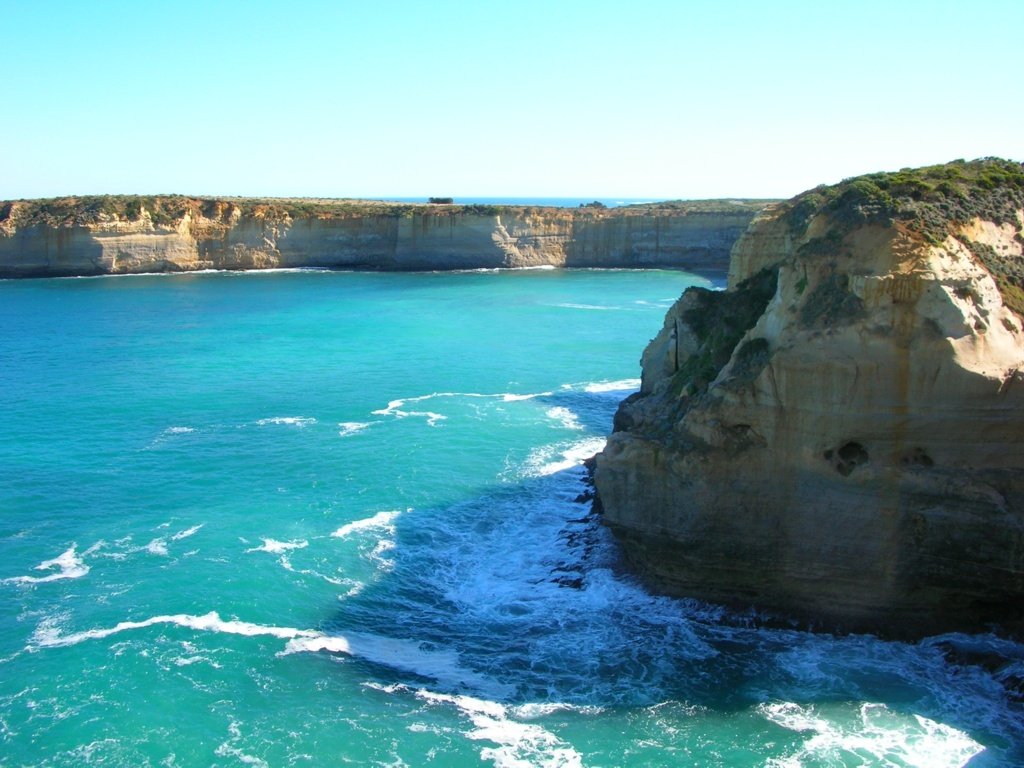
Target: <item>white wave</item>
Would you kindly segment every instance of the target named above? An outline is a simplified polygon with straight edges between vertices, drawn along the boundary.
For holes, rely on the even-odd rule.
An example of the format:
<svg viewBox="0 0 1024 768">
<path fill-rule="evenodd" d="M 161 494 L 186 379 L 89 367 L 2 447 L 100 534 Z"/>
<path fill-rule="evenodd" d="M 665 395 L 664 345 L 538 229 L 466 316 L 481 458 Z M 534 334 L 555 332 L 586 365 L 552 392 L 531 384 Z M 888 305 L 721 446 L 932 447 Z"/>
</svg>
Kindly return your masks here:
<svg viewBox="0 0 1024 768">
<path fill-rule="evenodd" d="M 605 437 L 592 437 L 567 447 L 550 445 L 535 449 L 525 461 L 524 474 L 534 477 L 550 475 L 579 466 L 587 459 L 604 449 L 607 441 Z"/>
<path fill-rule="evenodd" d="M 560 308 L 596 311 L 611 311 L 622 310 L 626 308 L 618 306 L 595 305 L 576 303 L 559 303 L 552 306 Z"/>
<path fill-rule="evenodd" d="M 52 617 L 39 624 L 26 650 L 33 652 L 46 648 L 67 647 L 93 640 L 101 640 L 122 633 L 160 625 L 172 625 L 199 631 L 253 637 L 270 637 L 288 641 L 279 655 L 325 651 L 353 656 L 435 680 L 446 687 L 471 689 L 498 696 L 508 695 L 512 689 L 463 667 L 458 652 L 449 649 L 433 650 L 414 640 L 398 639 L 364 633 L 354 633 L 347 635 L 331 635 L 318 631 L 258 624 L 237 620 L 223 620 L 216 611 L 201 615 L 178 614 L 157 616 L 138 621 L 123 621 L 112 627 L 65 634 L 59 630 L 60 617 Z"/>
<path fill-rule="evenodd" d="M 567 408 L 560 406 L 550 408 L 546 412 L 546 416 L 551 419 L 559 421 L 562 427 L 573 430 L 582 430 L 584 427 L 579 421 L 577 414 Z"/>
<path fill-rule="evenodd" d="M 504 393 L 497 396 L 501 397 L 504 402 L 512 402 L 523 401 L 545 396 L 550 396 L 553 392 L 545 392 L 541 393 L 524 394 Z"/>
<path fill-rule="evenodd" d="M 201 631 L 247 636 L 269 636 L 288 641 L 297 637 L 312 637 L 323 636 L 320 632 L 283 627 L 270 626 L 235 620 L 222 620 L 216 611 L 201 615 L 176 614 L 155 616 L 141 621 L 123 621 L 112 627 L 67 634 L 60 633 L 52 622 L 41 623 L 33 637 L 34 644 L 26 649 L 32 651 L 45 648 L 73 646 L 90 640 L 101 640 L 123 632 L 141 629 L 158 625 L 174 625 Z"/>
<path fill-rule="evenodd" d="M 194 428 L 185 426 L 173 426 L 164 430 L 164 434 L 169 435 L 186 434 L 193 433 L 196 431 Z"/>
<path fill-rule="evenodd" d="M 284 542 L 268 538 L 261 538 L 263 544 L 257 547 L 247 549 L 245 553 L 258 552 L 265 552 L 273 554 L 283 554 L 292 550 L 304 548 L 308 546 L 308 540 L 303 540 Z"/>
<path fill-rule="evenodd" d="M 169 554 L 166 540 L 162 538 L 158 538 L 149 542 L 144 548 L 144 550 L 152 554 L 160 556 L 166 556 Z"/>
<path fill-rule="evenodd" d="M 499 746 L 483 748 L 480 752 L 481 759 L 491 761 L 500 768 L 518 768 L 526 766 L 541 766 L 545 768 L 583 768 L 582 756 L 569 744 L 535 723 L 524 723 L 510 717 L 508 709 L 500 703 L 462 695 L 450 695 L 421 690 L 416 692 L 417 697 L 434 704 L 448 704 L 454 706 L 473 723 L 474 729 L 466 733 L 466 737 L 475 741 L 489 741 Z"/>
<path fill-rule="evenodd" d="M 432 649 L 415 640 L 401 639 L 356 632 L 342 636 L 321 634 L 316 637 L 297 637 L 289 641 L 281 655 L 296 653 L 325 651 L 346 654 L 437 681 L 442 686 L 453 689 L 469 689 L 498 697 L 510 695 L 512 691 L 511 687 L 499 683 L 462 666 L 459 654 L 451 649 Z"/>
<path fill-rule="evenodd" d="M 535 393 L 497 393 L 493 394 L 470 392 L 436 392 L 431 394 L 393 400 L 389 402 L 386 408 L 372 411 L 373 415 L 391 416 L 397 418 L 404 418 L 412 416 L 426 418 L 429 426 L 437 426 L 438 422 L 447 418 L 445 415 L 431 411 L 405 410 L 406 405 L 413 403 L 419 403 L 435 399 L 464 398 L 489 399 L 499 399 L 504 402 L 512 402 L 528 400 L 538 397 L 551 395 L 551 392 Z"/>
<path fill-rule="evenodd" d="M 410 417 L 421 417 L 427 419 L 428 426 L 437 426 L 438 422 L 448 419 L 445 415 L 429 411 L 410 411 L 400 410 L 405 403 L 427 399 L 425 396 L 424 398 L 412 398 L 408 400 L 399 399 L 389 402 L 387 408 L 372 411 L 372 415 L 392 416 L 399 419 Z"/>
<path fill-rule="evenodd" d="M 377 529 L 383 530 L 390 534 L 395 533 L 394 520 L 401 514 L 400 510 L 380 511 L 371 517 L 354 521 L 343 525 L 331 534 L 334 537 L 346 537 L 354 533 Z"/>
<path fill-rule="evenodd" d="M 584 388 L 586 392 L 593 393 L 616 392 L 638 390 L 641 384 L 641 380 L 634 378 L 614 381 L 596 382 L 587 384 Z"/>
<path fill-rule="evenodd" d="M 302 428 L 317 423 L 317 419 L 310 417 L 272 417 L 259 420 L 255 423 L 259 426 L 278 425 L 294 426 L 298 428 Z"/>
<path fill-rule="evenodd" d="M 78 556 L 76 550 L 78 545 L 74 544 L 60 555 L 52 559 L 44 561 L 33 569 L 39 571 L 49 571 L 57 568 L 57 572 L 44 576 L 22 576 L 7 578 L 3 582 L 30 584 L 45 583 L 65 579 L 74 579 L 82 577 L 89 573 L 90 567 L 83 562 L 82 558 Z M 88 550 L 85 554 L 89 554 L 99 548 L 101 542 Z"/>
<path fill-rule="evenodd" d="M 364 430 L 371 426 L 371 423 L 363 422 L 340 422 L 338 424 L 340 437 L 344 437 L 355 434 Z"/>
<path fill-rule="evenodd" d="M 788 730 L 810 735 L 796 752 L 783 758 L 770 759 L 766 764 L 769 768 L 797 768 L 809 764 L 847 764 L 847 760 L 857 760 L 859 765 L 867 757 L 870 764 L 907 766 L 917 768 L 960 768 L 986 748 L 961 731 L 918 715 L 907 716 L 892 711 L 881 703 L 862 703 L 856 713 L 840 711 L 826 715 L 813 706 L 803 706 L 790 702 L 777 702 L 759 705 L 758 712 L 769 721 Z"/>
<path fill-rule="evenodd" d="M 569 712 L 591 716 L 598 715 L 605 711 L 604 707 L 593 705 L 579 705 L 560 702 L 533 702 L 514 706 L 510 709 L 517 718 L 526 720 L 543 718 L 561 712 Z"/>
<path fill-rule="evenodd" d="M 467 269 L 446 270 L 443 274 L 495 274 L 507 272 L 549 271 L 560 269 L 554 265 L 548 264 L 537 265 L 514 267 L 467 268 Z M 434 274 L 440 274 L 436 270 Z"/>
<path fill-rule="evenodd" d="M 206 524 L 199 524 L 171 535 L 171 541 L 178 541 L 192 536 L 198 532 Z"/>
</svg>

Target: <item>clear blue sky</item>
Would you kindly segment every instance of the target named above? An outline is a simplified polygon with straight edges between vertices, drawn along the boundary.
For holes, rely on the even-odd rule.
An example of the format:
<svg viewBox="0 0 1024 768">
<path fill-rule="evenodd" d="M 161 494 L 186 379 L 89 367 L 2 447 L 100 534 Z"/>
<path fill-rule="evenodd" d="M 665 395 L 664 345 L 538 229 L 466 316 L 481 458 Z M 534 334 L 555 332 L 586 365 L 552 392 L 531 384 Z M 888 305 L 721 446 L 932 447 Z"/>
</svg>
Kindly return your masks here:
<svg viewBox="0 0 1024 768">
<path fill-rule="evenodd" d="M 645 0 L 450 1 L 404 2 L 397 0 L 261 2 L 0 0 L 0 199 L 110 192 L 324 196 L 577 196 L 649 198 L 786 197 L 817 184 L 861 173 L 990 155 L 1024 160 L 1024 88 L 1019 77 L 1023 0 L 800 2 Z"/>
</svg>

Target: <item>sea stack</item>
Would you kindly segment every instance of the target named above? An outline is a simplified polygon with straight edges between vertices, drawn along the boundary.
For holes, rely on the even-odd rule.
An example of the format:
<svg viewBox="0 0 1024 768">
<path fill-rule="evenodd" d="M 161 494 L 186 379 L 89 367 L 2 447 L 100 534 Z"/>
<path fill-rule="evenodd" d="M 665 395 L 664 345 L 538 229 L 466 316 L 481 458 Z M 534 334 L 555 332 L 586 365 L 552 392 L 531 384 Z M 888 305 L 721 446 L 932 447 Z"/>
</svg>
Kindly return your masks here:
<svg viewBox="0 0 1024 768">
<path fill-rule="evenodd" d="M 596 460 L 595 483 L 605 518 L 638 571 L 662 591 L 789 616 L 815 628 L 914 638 L 945 631 L 995 628 L 1020 633 L 1024 625 L 1024 170 L 1020 163 L 989 159 L 860 177 L 806 192 L 759 215 L 732 249 L 727 291 L 689 289 L 668 312 L 664 326 L 642 355 L 642 389 L 621 404 L 607 447 Z"/>
</svg>

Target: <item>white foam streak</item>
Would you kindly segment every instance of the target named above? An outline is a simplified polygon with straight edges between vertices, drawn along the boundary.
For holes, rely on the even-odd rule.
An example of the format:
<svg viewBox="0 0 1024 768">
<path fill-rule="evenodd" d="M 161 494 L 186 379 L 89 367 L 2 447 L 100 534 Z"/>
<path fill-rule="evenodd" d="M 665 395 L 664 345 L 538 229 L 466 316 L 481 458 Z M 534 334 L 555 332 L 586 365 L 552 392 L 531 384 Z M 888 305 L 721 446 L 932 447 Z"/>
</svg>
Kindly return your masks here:
<svg viewBox="0 0 1024 768">
<path fill-rule="evenodd" d="M 14 583 L 31 584 L 46 583 L 66 579 L 75 579 L 87 575 L 90 569 L 77 554 L 76 549 L 78 545 L 74 544 L 61 555 L 43 562 L 36 566 L 33 570 L 46 571 L 57 569 L 56 573 L 38 577 L 28 576 L 21 576 L 4 579 L 3 582 Z M 98 545 L 87 550 L 87 554 L 97 549 Z"/>
<path fill-rule="evenodd" d="M 412 416 L 426 418 L 429 426 L 437 426 L 440 421 L 447 419 L 446 415 L 431 411 L 404 410 L 409 403 L 418 403 L 434 399 L 463 398 L 496 399 L 506 402 L 524 401 L 553 394 L 550 392 L 521 394 L 517 393 L 500 393 L 492 394 L 469 392 L 437 392 L 427 395 L 391 400 L 385 408 L 372 411 L 373 415 L 390 416 L 401 419 Z"/>
<path fill-rule="evenodd" d="M 473 723 L 474 729 L 466 734 L 467 738 L 476 741 L 491 741 L 499 746 L 480 749 L 480 759 L 491 761 L 500 768 L 528 768 L 536 766 L 547 768 L 583 768 L 582 756 L 570 745 L 540 726 L 532 723 L 523 723 L 509 717 L 508 709 L 499 703 L 463 695 L 450 695 L 421 690 L 416 693 L 417 697 L 434 704 L 449 704 L 454 706 Z"/>
<path fill-rule="evenodd" d="M 245 553 L 260 552 L 265 552 L 273 554 L 284 554 L 292 550 L 304 548 L 308 546 L 308 541 L 302 540 L 288 542 L 284 542 L 269 538 L 262 538 L 263 545 L 247 549 Z"/>
<path fill-rule="evenodd" d="M 424 648 L 420 642 L 361 633 L 344 636 L 327 634 L 319 631 L 258 624 L 234 619 L 224 620 L 216 611 L 201 615 L 178 614 L 157 616 L 138 621 L 123 621 L 112 627 L 67 634 L 60 633 L 57 617 L 45 620 L 39 624 L 26 651 L 33 652 L 43 649 L 73 646 L 88 641 L 105 639 L 122 633 L 163 625 L 177 626 L 198 631 L 250 637 L 268 637 L 288 641 L 279 655 L 325 651 L 359 657 L 372 662 L 434 680 L 446 687 L 472 689 L 496 696 L 509 695 L 509 688 L 463 667 L 457 652 L 447 649 L 435 650 Z"/>
<path fill-rule="evenodd" d="M 350 655 L 388 667 L 412 673 L 418 676 L 433 679 L 446 688 L 474 690 L 498 697 L 511 694 L 511 688 L 463 667 L 458 653 L 450 649 L 428 649 L 416 640 L 393 638 L 363 633 L 350 633 L 342 636 L 297 637 L 289 642 L 282 654 L 325 651 Z"/>
<path fill-rule="evenodd" d="M 290 426 L 301 428 L 317 423 L 317 419 L 310 417 L 273 417 L 269 418 L 261 419 L 256 422 L 257 426 L 279 425 Z"/>
<path fill-rule="evenodd" d="M 344 538 L 354 533 L 363 532 L 375 529 L 383 530 L 391 534 L 395 532 L 394 523 L 395 519 L 401 514 L 400 510 L 380 511 L 371 517 L 354 521 L 343 525 L 331 534 L 334 537 Z"/>
<path fill-rule="evenodd" d="M 771 768 L 797 768 L 810 764 L 848 764 L 846 759 L 857 759 L 859 764 L 869 755 L 871 764 L 907 766 L 917 768 L 960 768 L 986 748 L 955 728 L 915 714 L 911 718 L 892 712 L 884 704 L 864 703 L 853 717 L 827 717 L 812 706 L 803 706 L 789 701 L 759 705 L 758 711 L 769 721 L 788 730 L 810 735 L 797 752 L 783 758 L 770 760 L 765 764 Z"/>
<path fill-rule="evenodd" d="M 612 306 L 596 305 L 576 303 L 559 303 L 553 306 L 560 308 L 596 311 L 614 311 L 626 309 L 626 308 L 618 306 Z"/>
<path fill-rule="evenodd" d="M 549 396 L 553 394 L 552 392 L 545 392 L 541 393 L 525 394 L 503 393 L 496 397 L 501 397 L 504 402 L 513 402 L 524 401 L 544 396 Z"/>
<path fill-rule="evenodd" d="M 368 428 L 372 424 L 365 422 L 338 422 L 339 431 L 338 433 L 340 437 L 346 437 L 362 431 Z"/>
<path fill-rule="evenodd" d="M 623 380 L 600 382 L 594 382 L 586 385 L 584 388 L 586 392 L 591 393 L 621 392 L 638 390 L 641 385 L 641 379 L 623 379 Z"/>
<path fill-rule="evenodd" d="M 169 554 L 167 546 L 166 540 L 162 538 L 158 538 L 151 541 L 146 545 L 144 549 L 151 554 L 159 556 L 166 556 Z"/>
<path fill-rule="evenodd" d="M 195 535 L 199 530 L 203 528 L 205 524 L 199 524 L 178 532 L 171 536 L 171 541 L 178 541 Z"/>
<path fill-rule="evenodd" d="M 123 621 L 111 628 L 96 629 L 63 635 L 51 624 L 41 624 L 32 638 L 36 644 L 26 649 L 32 651 L 41 648 L 63 647 L 75 645 L 86 641 L 104 639 L 120 633 L 160 625 L 174 625 L 195 630 L 246 636 L 269 636 L 281 639 L 289 640 L 299 637 L 318 637 L 323 635 L 319 632 L 282 627 L 261 625 L 237 620 L 222 620 L 217 612 L 211 612 L 200 616 L 184 614 L 162 615 L 139 621 Z"/>
<path fill-rule="evenodd" d="M 525 475 L 530 476 L 547 476 L 579 466 L 590 457 L 604 449 L 607 441 L 605 437 L 596 437 L 584 440 L 561 450 L 554 446 L 546 446 L 533 452 L 528 458 L 525 464 Z"/>
<path fill-rule="evenodd" d="M 565 407 L 557 406 L 547 410 L 545 415 L 549 418 L 560 422 L 561 426 L 567 429 L 576 430 L 582 430 L 584 427 L 579 421 L 577 414 Z"/>
</svg>

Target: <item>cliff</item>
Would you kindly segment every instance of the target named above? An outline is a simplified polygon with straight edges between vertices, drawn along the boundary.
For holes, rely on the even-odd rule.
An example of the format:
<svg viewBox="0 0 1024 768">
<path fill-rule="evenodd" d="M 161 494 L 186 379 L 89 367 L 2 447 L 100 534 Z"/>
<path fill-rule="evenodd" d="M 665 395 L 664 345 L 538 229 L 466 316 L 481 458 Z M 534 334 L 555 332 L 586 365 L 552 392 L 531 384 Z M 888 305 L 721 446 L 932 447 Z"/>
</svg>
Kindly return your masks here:
<svg viewBox="0 0 1024 768">
<path fill-rule="evenodd" d="M 1024 169 L 1017 163 L 990 159 L 859 178 L 809 192 L 762 212 L 733 248 L 727 292 L 689 289 L 668 313 L 663 329 L 642 354 L 642 390 L 621 405 L 607 448 L 596 459 L 595 482 L 606 520 L 641 573 L 665 592 L 769 611 L 829 630 L 874 632 L 905 637 L 998 625 L 1014 633 L 1024 629 L 1024 261 Z"/>
<path fill-rule="evenodd" d="M 395 270 L 436 270 L 535 266 L 598 267 L 674 267 L 700 271 L 724 271 L 731 247 L 764 203 L 755 201 L 694 201 L 611 208 L 556 208 L 505 206 L 400 204 L 365 201 L 287 199 L 201 199 L 182 197 L 106 197 L 0 202 L 0 277 L 33 277 L 228 269 L 307 267 Z"/>
</svg>

